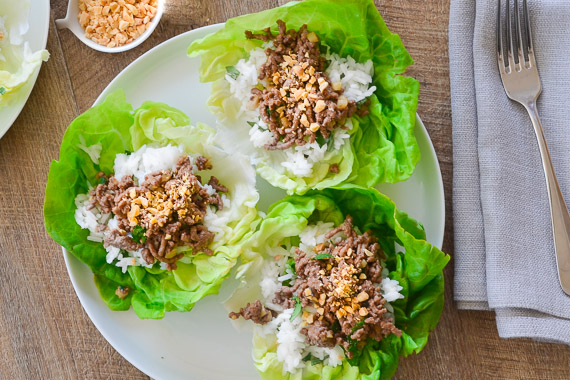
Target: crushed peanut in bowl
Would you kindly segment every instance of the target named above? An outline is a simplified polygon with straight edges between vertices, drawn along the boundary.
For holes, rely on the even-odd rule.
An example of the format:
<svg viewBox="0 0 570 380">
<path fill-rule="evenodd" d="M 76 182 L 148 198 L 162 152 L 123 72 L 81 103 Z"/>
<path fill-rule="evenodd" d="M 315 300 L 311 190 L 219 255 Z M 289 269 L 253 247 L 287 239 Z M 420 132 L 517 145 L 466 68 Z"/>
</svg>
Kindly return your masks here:
<svg viewBox="0 0 570 380">
<path fill-rule="evenodd" d="M 85 32 L 85 37 L 103 46 L 110 48 L 126 45 L 132 42 L 143 34 L 151 25 L 152 19 L 156 16 L 158 8 L 158 0 L 79 0 L 79 13 L 78 18 L 81 26 Z"/>
</svg>

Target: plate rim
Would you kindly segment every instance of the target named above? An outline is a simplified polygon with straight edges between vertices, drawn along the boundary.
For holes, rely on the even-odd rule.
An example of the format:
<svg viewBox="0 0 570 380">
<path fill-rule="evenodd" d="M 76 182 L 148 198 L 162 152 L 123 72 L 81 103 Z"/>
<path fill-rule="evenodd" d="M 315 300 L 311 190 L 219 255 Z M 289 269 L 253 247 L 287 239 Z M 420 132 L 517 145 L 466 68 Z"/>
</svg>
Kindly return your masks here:
<svg viewBox="0 0 570 380">
<path fill-rule="evenodd" d="M 4 136 L 14 123 L 21 113 L 27 102 L 34 88 L 42 66 L 44 62 L 41 62 L 32 75 L 26 84 L 29 88 L 27 95 L 15 106 L 16 110 L 19 106 L 19 109 L 8 122 L 4 127 L 0 127 L 0 139 Z M 49 34 L 51 11 L 50 4 L 49 0 L 35 0 L 31 0 L 30 5 L 30 15 L 32 12 L 32 6 L 34 1 L 38 2 L 40 1 L 47 10 L 44 17 L 47 17 L 44 19 L 45 25 L 45 29 L 40 42 L 41 49 L 45 49 L 47 46 L 47 42 Z"/>
<path fill-rule="evenodd" d="M 151 49 L 147 51 L 132 62 L 128 65 L 118 74 L 109 83 L 96 99 L 92 105 L 92 107 L 98 105 L 102 103 L 104 98 L 110 94 L 113 90 L 112 88 L 115 84 L 119 80 L 122 73 L 128 71 L 131 67 L 135 65 L 140 61 L 144 59 L 151 54 L 156 50 L 160 48 L 165 44 L 169 43 L 173 43 L 179 39 L 182 39 L 191 34 L 200 31 L 209 31 L 214 32 L 221 28 L 226 23 L 217 23 L 193 29 L 177 35 L 169 39 L 162 42 Z"/>
<path fill-rule="evenodd" d="M 87 294 L 80 293 L 80 288 L 76 276 L 72 270 L 72 259 L 81 265 L 85 265 L 63 247 L 62 249 L 67 271 L 75 292 L 85 312 L 98 331 L 113 348 L 126 360 L 132 365 L 145 374 L 155 379 L 162 379 L 162 374 L 130 352 L 119 345 L 119 340 L 114 338 L 101 321 L 93 317 L 95 310 L 91 310 L 86 298 Z M 433 143 L 423 122 L 416 112 L 416 128 L 419 126 L 415 133 L 421 133 L 426 137 L 429 148 L 429 152 L 423 152 L 424 154 L 428 153 L 435 159 L 435 163 L 438 188 L 439 193 L 438 202 L 442 205 L 440 218 L 441 232 L 437 238 L 432 244 L 441 250 L 445 231 L 445 195 L 440 164 Z M 132 67 L 165 44 L 174 43 L 176 40 L 185 38 L 189 35 L 199 31 L 209 31 L 213 32 L 222 27 L 226 23 L 218 23 L 190 30 L 180 34 L 162 42 L 146 52 L 125 67 L 105 88 L 93 103 L 92 107 L 101 103 L 106 96 L 114 90 L 115 83 L 120 80 L 121 74 L 128 71 Z"/>
</svg>

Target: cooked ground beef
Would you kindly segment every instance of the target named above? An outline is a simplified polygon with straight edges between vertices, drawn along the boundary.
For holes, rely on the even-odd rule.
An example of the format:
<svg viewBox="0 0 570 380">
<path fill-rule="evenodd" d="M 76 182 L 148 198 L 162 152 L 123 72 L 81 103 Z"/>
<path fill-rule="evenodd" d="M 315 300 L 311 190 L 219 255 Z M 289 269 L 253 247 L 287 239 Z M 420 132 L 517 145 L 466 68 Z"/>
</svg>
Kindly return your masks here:
<svg viewBox="0 0 570 380">
<path fill-rule="evenodd" d="M 208 159 L 202 156 L 197 157 L 195 164 L 199 171 L 200 170 L 208 170 L 212 169 L 212 166 Z"/>
<path fill-rule="evenodd" d="M 213 254 L 208 247 L 214 238 L 214 234 L 202 224 L 209 205 L 214 205 L 219 209 L 224 208 L 220 193 L 227 193 L 228 189 L 219 183 L 218 179 L 212 175 L 208 183 L 216 191 L 211 196 L 200 182 L 201 178 L 193 173 L 191 162 L 189 156 L 184 156 L 179 159 L 175 171 L 167 170 L 159 171 L 146 175 L 144 183 L 136 185 L 132 176 L 124 176 L 120 181 L 112 175 L 103 183 L 90 192 L 92 206 L 97 205 L 103 213 L 114 213 L 118 221 L 118 228 L 107 232 L 105 236 L 104 247 L 111 246 L 131 251 L 142 249 L 141 254 L 147 264 L 152 264 L 157 260 L 165 263 L 168 270 L 176 269 L 176 261 L 183 257 L 184 253 L 176 253 L 175 248 L 179 246 L 191 246 L 193 253 L 203 252 L 207 254 Z M 210 170 L 212 166 L 207 158 L 200 156 L 196 159 L 196 166 L 200 170 Z"/>
<path fill-rule="evenodd" d="M 302 145 L 315 142 L 320 134 L 325 140 L 330 137 L 334 129 L 340 126 L 357 111 L 357 104 L 345 97 L 340 83 L 332 83 L 329 77 L 323 72 L 325 60 L 320 53 L 319 37 L 315 33 L 307 31 L 307 25 L 303 25 L 298 31 L 291 29 L 287 30 L 286 25 L 282 20 L 277 20 L 279 32 L 276 36 L 271 33 L 270 28 L 266 28 L 263 33 L 255 34 L 250 31 L 244 32 L 247 38 L 273 42 L 273 48 L 266 48 L 267 62 L 260 67 L 259 79 L 267 81 L 269 87 L 262 89 L 252 88 L 252 99 L 258 103 L 261 116 L 273 134 L 273 141 L 265 145 L 266 150 L 286 149 L 294 145 Z"/>
<path fill-rule="evenodd" d="M 129 293 L 130 289 L 129 287 L 118 286 L 115 292 L 115 294 L 118 298 L 123 299 L 127 297 Z"/>
<path fill-rule="evenodd" d="M 131 237 L 127 236 L 124 229 L 122 234 L 120 230 L 114 229 L 105 234 L 104 245 L 105 249 L 110 246 L 116 247 L 120 249 L 126 250 L 133 251 L 137 250 L 143 247 L 143 245 L 134 241 Z"/>
<path fill-rule="evenodd" d="M 265 308 L 259 300 L 252 303 L 249 303 L 237 313 L 233 312 L 229 313 L 229 317 L 233 319 L 238 319 L 240 316 L 247 320 L 251 320 L 255 323 L 263 325 L 269 322 L 276 316 L 276 312 Z"/>
<path fill-rule="evenodd" d="M 324 347 L 332 347 L 339 345 L 343 347 L 349 359 L 353 357 L 356 350 L 362 350 L 368 337 L 379 341 L 391 333 L 401 337 L 401 332 L 394 324 L 393 318 L 386 315 L 387 311 L 379 286 L 382 279 L 380 260 L 384 255 L 376 238 L 370 230 L 361 235 L 354 230 L 351 217 L 347 216 L 343 224 L 328 232 L 325 236 L 328 241 L 315 247 L 314 252 L 310 253 L 297 249 L 295 259 L 295 269 L 297 278 L 291 286 L 283 286 L 276 292 L 273 303 L 288 309 L 295 306 L 294 296 L 298 297 L 303 309 L 316 310 L 316 314 L 304 311 L 302 315 L 304 327 L 301 332 L 306 336 L 307 344 Z M 343 238 L 335 244 L 332 240 L 340 233 Z M 244 313 L 233 313 L 236 318 Z"/>
</svg>

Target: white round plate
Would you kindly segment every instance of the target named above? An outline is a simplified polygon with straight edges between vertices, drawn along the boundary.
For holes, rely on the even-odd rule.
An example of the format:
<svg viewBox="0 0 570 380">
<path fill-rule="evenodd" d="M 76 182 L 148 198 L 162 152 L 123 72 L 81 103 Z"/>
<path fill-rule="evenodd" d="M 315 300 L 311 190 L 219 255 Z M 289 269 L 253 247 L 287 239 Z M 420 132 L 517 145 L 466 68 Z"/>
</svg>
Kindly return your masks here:
<svg viewBox="0 0 570 380">
<path fill-rule="evenodd" d="M 49 28 L 50 10 L 50 5 L 49 0 L 30 0 L 29 31 L 24 36 L 25 40 L 29 42 L 31 50 L 36 51 L 46 48 Z M 0 110 L 0 138 L 6 133 L 18 116 L 23 108 L 33 88 L 41 67 L 38 67 L 25 85 L 18 90 L 17 98 L 10 104 Z"/>
<path fill-rule="evenodd" d="M 214 380 L 227 379 L 242 380 L 260 378 L 253 366 L 251 336 L 250 331 L 235 331 L 222 304 L 237 284 L 230 279 L 225 281 L 218 295 L 205 297 L 190 313 L 168 313 L 163 320 L 139 320 L 132 310 L 125 312 L 112 312 L 101 299 L 95 286 L 90 269 L 64 250 L 66 262 L 72 283 L 85 310 L 101 333 L 118 352 L 140 370 L 155 379 L 167 379 Z M 161 101 L 180 109 L 189 115 L 193 121 L 203 121 L 214 127 L 216 119 L 208 111 L 206 106 L 210 85 L 199 82 L 198 73 L 199 59 L 189 59 L 185 53 L 190 43 L 218 29 L 222 25 L 213 25 L 185 33 L 169 40 L 156 47 L 135 61 L 119 74 L 102 93 L 94 104 L 99 104 L 106 95 L 119 88 L 124 89 L 128 100 L 136 108 L 146 100 Z M 393 198 L 399 206 L 426 226 L 428 240 L 438 247 L 442 246 L 444 227 L 444 200 L 442 179 L 436 155 L 426 130 L 418 117 L 416 133 L 422 156 L 413 176 L 405 182 L 392 185 L 383 185 L 379 188 Z M 270 187 L 265 181 L 260 181 L 259 186 L 261 197 L 259 208 L 266 211 L 268 205 L 281 198 L 285 193 Z"/>
</svg>

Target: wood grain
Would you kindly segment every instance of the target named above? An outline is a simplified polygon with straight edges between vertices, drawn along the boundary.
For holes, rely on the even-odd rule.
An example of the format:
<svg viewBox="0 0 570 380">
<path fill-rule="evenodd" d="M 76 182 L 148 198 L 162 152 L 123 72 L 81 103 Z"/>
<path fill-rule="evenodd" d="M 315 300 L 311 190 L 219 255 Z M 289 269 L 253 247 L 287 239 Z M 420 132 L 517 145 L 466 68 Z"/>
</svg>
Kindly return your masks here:
<svg viewBox="0 0 570 380">
<path fill-rule="evenodd" d="M 50 161 L 57 158 L 63 132 L 72 119 L 88 108 L 112 79 L 133 60 L 157 44 L 188 30 L 223 21 L 231 17 L 280 5 L 286 1 L 169 0 L 162 21 L 151 37 L 135 50 L 116 55 L 98 53 L 83 45 L 68 30 L 56 31 L 53 20 L 65 16 L 66 0 L 51 0 L 52 20 L 48 45 L 52 58 L 43 67 L 33 93 L 19 118 L 0 143 L 0 286 L 0 379 L 149 379 L 119 355 L 98 332 L 84 312 L 69 281 L 60 248 L 45 233 L 41 211 L 44 191 Z M 458 311 L 452 300 L 453 266 L 452 262 L 446 269 L 446 305 L 442 319 L 423 353 L 401 360 L 396 379 L 555 379 L 566 380 L 570 378 L 570 347 L 541 343 L 521 339 L 503 340 L 498 338 L 493 313 Z M 451 118 L 447 44 L 449 0 L 382 0 L 375 2 L 391 30 L 399 34 L 416 62 L 408 72 L 421 82 L 419 112 L 429 131 L 441 165 L 446 197 L 446 224 L 444 250 L 453 256 L 453 236 L 451 204 L 452 166 Z"/>
</svg>

